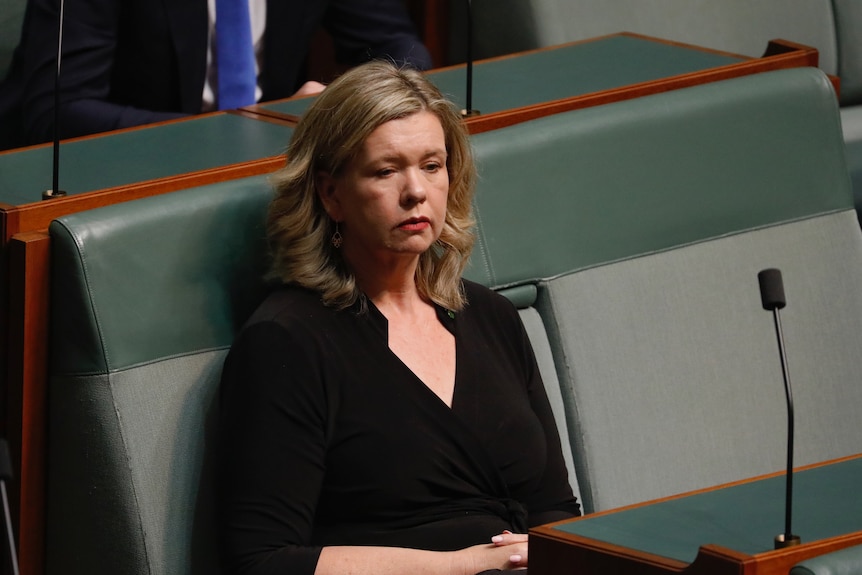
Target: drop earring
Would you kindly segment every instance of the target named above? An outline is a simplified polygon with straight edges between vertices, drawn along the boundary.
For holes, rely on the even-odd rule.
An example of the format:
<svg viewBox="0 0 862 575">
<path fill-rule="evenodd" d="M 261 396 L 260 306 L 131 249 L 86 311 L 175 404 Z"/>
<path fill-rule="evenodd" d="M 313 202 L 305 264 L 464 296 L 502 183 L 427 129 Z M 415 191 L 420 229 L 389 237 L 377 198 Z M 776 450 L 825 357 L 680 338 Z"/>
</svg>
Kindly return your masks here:
<svg viewBox="0 0 862 575">
<path fill-rule="evenodd" d="M 335 221 L 335 231 L 331 238 L 331 243 L 334 248 L 338 249 L 342 246 L 343 242 L 343 238 L 339 230 L 339 223 Z"/>
</svg>

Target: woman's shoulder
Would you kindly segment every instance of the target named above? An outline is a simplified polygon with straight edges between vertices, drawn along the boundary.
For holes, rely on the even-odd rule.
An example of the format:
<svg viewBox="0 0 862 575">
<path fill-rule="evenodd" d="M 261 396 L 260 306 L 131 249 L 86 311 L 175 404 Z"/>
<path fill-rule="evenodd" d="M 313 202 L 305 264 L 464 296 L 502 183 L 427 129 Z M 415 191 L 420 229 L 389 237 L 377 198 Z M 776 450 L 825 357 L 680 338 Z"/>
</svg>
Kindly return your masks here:
<svg viewBox="0 0 862 575">
<path fill-rule="evenodd" d="M 262 324 L 274 324 L 283 328 L 292 330 L 308 328 L 330 320 L 337 311 L 324 305 L 321 297 L 317 292 L 293 285 L 274 286 L 244 324 L 243 330 Z"/>
<path fill-rule="evenodd" d="M 302 353 L 309 353 L 323 345 L 327 333 L 338 333 L 344 330 L 334 329 L 333 322 L 339 321 L 335 317 L 336 311 L 324 305 L 319 295 L 313 291 L 290 285 L 282 285 L 274 287 L 242 325 L 235 337 L 231 347 L 244 349 L 273 346 L 280 346 L 285 349 L 303 350 Z"/>
</svg>

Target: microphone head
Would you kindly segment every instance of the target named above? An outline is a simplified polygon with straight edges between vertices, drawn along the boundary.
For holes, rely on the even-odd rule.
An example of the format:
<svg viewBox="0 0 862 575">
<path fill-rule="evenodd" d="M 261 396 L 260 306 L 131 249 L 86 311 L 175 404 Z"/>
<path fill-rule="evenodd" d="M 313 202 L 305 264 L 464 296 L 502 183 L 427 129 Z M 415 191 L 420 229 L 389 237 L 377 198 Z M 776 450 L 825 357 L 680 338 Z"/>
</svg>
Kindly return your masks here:
<svg viewBox="0 0 862 575">
<path fill-rule="evenodd" d="M 786 304 L 782 276 L 780 270 L 772 268 L 762 270 L 758 274 L 762 305 L 765 310 L 771 311 L 784 308 Z"/>
</svg>

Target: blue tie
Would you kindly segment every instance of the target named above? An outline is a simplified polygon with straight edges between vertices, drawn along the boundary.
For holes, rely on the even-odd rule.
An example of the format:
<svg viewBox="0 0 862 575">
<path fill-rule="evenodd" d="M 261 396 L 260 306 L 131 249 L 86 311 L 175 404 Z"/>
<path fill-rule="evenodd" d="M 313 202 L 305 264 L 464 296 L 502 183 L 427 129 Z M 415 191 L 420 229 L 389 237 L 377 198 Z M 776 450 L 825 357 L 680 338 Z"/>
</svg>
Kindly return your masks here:
<svg viewBox="0 0 862 575">
<path fill-rule="evenodd" d="M 216 36 L 218 75 L 218 108 L 222 110 L 237 108 L 255 103 L 255 92 L 256 86 L 254 49 L 252 39 L 248 0 L 216 0 Z"/>
</svg>

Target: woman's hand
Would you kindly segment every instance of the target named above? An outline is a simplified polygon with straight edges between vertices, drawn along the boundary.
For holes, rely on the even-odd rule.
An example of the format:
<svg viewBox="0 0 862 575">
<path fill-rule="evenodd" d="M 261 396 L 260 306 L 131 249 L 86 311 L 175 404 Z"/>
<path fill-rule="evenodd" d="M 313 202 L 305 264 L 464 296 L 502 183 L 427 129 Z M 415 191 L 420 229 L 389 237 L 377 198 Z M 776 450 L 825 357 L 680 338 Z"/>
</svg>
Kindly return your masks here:
<svg viewBox="0 0 862 575">
<path fill-rule="evenodd" d="M 455 552 L 458 557 L 457 563 L 460 567 L 451 572 L 456 573 L 463 573 L 467 575 L 474 575 L 483 571 L 493 569 L 507 570 L 522 569 L 527 567 L 528 559 L 528 534 L 514 534 L 506 530 L 502 534 L 493 537 L 490 545 L 477 545 Z"/>
<path fill-rule="evenodd" d="M 509 558 L 509 562 L 516 568 L 526 568 L 528 564 L 527 548 L 528 538 L 528 534 L 515 534 L 507 530 L 501 534 L 492 537 L 492 543 L 497 547 L 505 547 L 515 545 L 520 546 L 516 549 L 510 549 L 513 553 Z"/>
<path fill-rule="evenodd" d="M 291 97 L 302 97 L 314 95 L 318 94 L 324 90 L 326 86 L 325 85 L 315 81 L 306 81 Z"/>
</svg>

